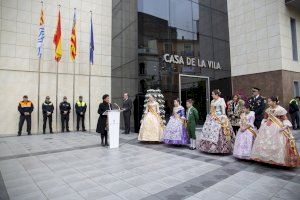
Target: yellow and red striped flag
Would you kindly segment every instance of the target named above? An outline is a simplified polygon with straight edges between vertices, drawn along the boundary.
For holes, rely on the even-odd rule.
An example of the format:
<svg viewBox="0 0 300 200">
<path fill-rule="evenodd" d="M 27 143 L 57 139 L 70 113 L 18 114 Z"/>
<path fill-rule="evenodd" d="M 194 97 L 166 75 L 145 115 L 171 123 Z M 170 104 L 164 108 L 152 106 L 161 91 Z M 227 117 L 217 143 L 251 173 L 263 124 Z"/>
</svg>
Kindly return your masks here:
<svg viewBox="0 0 300 200">
<path fill-rule="evenodd" d="M 77 53 L 77 45 L 76 30 L 76 13 L 74 8 L 74 10 L 73 25 L 71 34 L 70 43 L 70 56 L 72 61 L 74 61 L 76 57 Z"/>
<path fill-rule="evenodd" d="M 59 10 L 58 16 L 58 20 L 56 30 L 54 37 L 53 42 L 55 45 L 55 59 L 58 63 L 59 62 L 62 56 L 62 52 L 61 35 L 61 21 L 60 12 Z"/>
</svg>

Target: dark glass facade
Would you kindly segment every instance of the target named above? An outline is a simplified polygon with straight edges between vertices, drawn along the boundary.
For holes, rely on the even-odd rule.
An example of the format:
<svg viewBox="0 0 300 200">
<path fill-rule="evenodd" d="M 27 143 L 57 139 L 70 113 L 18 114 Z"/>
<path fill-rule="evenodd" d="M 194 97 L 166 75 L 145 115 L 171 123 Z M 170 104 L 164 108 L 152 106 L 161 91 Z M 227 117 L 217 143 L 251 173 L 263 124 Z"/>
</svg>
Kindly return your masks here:
<svg viewBox="0 0 300 200">
<path fill-rule="evenodd" d="M 166 107 L 172 107 L 173 99 L 180 97 L 183 102 L 190 97 L 195 100 L 196 107 L 200 110 L 202 123 L 207 113 L 210 96 L 210 90 L 217 88 L 223 91 L 223 96 L 228 97 L 231 95 L 229 35 L 228 27 L 227 6 L 226 0 L 201 0 L 197 1 L 191 0 L 138 0 L 138 59 L 140 71 L 140 91 L 144 93 L 147 88 L 161 88 L 167 100 Z M 182 56 L 184 61 L 187 57 L 207 61 L 213 61 L 220 64 L 221 69 L 207 68 L 189 65 L 185 62 L 184 64 L 169 63 L 163 58 L 165 54 L 169 54 Z"/>
<path fill-rule="evenodd" d="M 118 89 L 119 86 L 130 93 L 135 99 L 135 131 L 137 131 L 139 126 L 139 117 L 142 113 L 144 95 L 147 89 L 161 89 L 165 97 L 166 103 L 166 116 L 170 115 L 173 105 L 173 100 L 179 96 L 184 103 L 186 99 L 193 98 L 196 106 L 200 112 L 200 123 L 203 123 L 209 107 L 210 95 L 211 90 L 218 88 L 222 91 L 223 96 L 227 99 L 231 96 L 231 81 L 229 41 L 227 6 L 227 0 L 140 0 L 131 2 L 136 2 L 136 20 L 122 29 L 117 26 L 118 32 L 113 39 L 113 47 L 112 52 L 114 57 L 114 43 L 126 43 L 125 39 L 121 37 L 126 29 L 136 23 L 134 26 L 137 28 L 136 57 L 132 56 L 132 59 L 124 57 L 124 53 L 120 58 L 128 61 L 113 67 L 112 74 L 112 91 L 114 100 L 122 94 Z M 169 61 L 173 54 L 181 58 L 183 62 Z M 195 59 L 194 65 L 187 63 L 187 58 Z M 134 91 L 130 88 L 124 88 L 128 85 L 134 85 Z M 214 68 L 209 66 L 219 64 L 220 68 Z M 116 4 L 115 9 L 121 5 Z M 122 20 L 126 16 L 122 15 Z M 128 51 L 122 47 L 123 51 Z M 120 52 L 116 47 L 116 52 Z"/>
</svg>

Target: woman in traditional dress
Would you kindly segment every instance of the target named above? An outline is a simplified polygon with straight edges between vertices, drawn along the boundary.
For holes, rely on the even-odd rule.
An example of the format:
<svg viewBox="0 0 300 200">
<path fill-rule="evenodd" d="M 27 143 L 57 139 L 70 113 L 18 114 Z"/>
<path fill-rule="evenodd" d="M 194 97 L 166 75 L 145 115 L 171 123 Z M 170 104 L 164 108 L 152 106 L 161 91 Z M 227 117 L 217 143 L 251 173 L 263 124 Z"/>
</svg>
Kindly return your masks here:
<svg viewBox="0 0 300 200">
<path fill-rule="evenodd" d="M 174 102 L 173 114 L 172 114 L 164 132 L 163 142 L 166 144 L 172 144 L 179 145 L 188 144 L 188 138 L 186 126 L 185 110 L 180 104 L 180 100 L 177 98 Z"/>
<path fill-rule="evenodd" d="M 292 167 L 296 167 L 300 165 L 300 160 L 296 145 L 295 140 L 290 129 L 292 126 L 291 122 L 286 118 L 287 111 L 282 107 L 278 103 L 278 97 L 269 97 L 268 102 L 269 108 L 265 112 L 265 117 L 258 132 L 257 137 L 253 145 L 251 156 L 252 159 L 261 162 L 283 166 Z"/>
<path fill-rule="evenodd" d="M 243 111 L 243 107 L 245 103 L 240 97 L 241 96 L 237 94 L 233 96 L 233 99 L 228 102 L 227 114 L 230 121 L 232 127 L 235 133 L 237 133 L 239 129 L 240 125 L 239 123 L 240 121 L 240 116 Z"/>
<path fill-rule="evenodd" d="M 252 111 L 250 111 L 250 106 L 251 105 L 247 104 L 243 106 L 243 112 L 240 117 L 240 127 L 236 136 L 234 146 L 233 152 L 233 156 L 240 159 L 250 159 L 252 147 L 255 138 L 257 134 L 257 132 L 254 125 L 255 117 L 255 113 Z"/>
<path fill-rule="evenodd" d="M 155 141 L 159 142 L 162 140 L 163 130 L 163 123 L 161 117 L 160 118 L 159 104 L 157 103 L 152 95 L 151 94 L 148 98 L 148 102 L 145 109 L 144 116 L 141 122 L 141 125 L 138 138 L 139 141 Z"/>
<path fill-rule="evenodd" d="M 220 97 L 221 93 L 219 90 L 213 90 L 212 95 L 213 99 L 211 102 L 211 107 L 210 114 L 208 114 L 199 138 L 198 145 L 198 149 L 201 151 L 211 153 L 231 153 L 232 151 L 233 131 L 228 118 L 225 113 L 226 105 L 224 99 Z"/>
</svg>

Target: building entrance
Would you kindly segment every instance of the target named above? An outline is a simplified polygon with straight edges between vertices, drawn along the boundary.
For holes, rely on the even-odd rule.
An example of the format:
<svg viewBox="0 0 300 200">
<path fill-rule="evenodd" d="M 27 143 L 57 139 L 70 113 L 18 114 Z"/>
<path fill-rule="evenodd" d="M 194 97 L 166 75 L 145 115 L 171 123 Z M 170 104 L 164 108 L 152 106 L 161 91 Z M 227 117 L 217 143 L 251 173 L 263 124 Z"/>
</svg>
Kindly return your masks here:
<svg viewBox="0 0 300 200">
<path fill-rule="evenodd" d="M 210 92 L 209 77 L 198 76 L 181 74 L 179 76 L 179 97 L 181 101 L 183 106 L 186 108 L 185 102 L 189 99 L 193 99 L 194 101 L 194 107 L 198 110 L 199 114 L 199 125 L 203 125 L 207 114 L 209 112 Z"/>
</svg>

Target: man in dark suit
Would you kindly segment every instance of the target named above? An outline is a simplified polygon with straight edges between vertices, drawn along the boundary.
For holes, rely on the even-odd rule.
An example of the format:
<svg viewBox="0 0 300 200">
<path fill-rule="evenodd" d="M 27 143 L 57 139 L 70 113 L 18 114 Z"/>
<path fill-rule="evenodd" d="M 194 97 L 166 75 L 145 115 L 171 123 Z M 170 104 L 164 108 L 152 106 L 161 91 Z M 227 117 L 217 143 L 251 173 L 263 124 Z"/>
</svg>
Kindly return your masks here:
<svg viewBox="0 0 300 200">
<path fill-rule="evenodd" d="M 252 96 L 253 97 L 249 98 L 248 102 L 250 106 L 251 111 L 254 111 L 255 113 L 255 119 L 254 124 L 259 130 L 262 121 L 264 117 L 264 113 L 266 105 L 265 99 L 264 98 L 260 96 L 260 89 L 256 87 L 252 88 Z"/>
<path fill-rule="evenodd" d="M 125 132 L 123 133 L 128 134 L 130 133 L 130 122 L 132 106 L 133 106 L 132 101 L 130 98 L 129 100 L 128 93 L 124 93 L 123 98 L 123 104 L 122 109 L 123 107 L 123 113 L 125 128 Z"/>
</svg>

